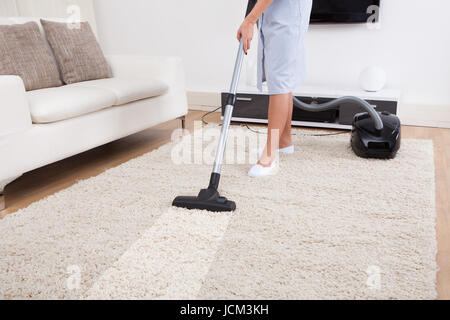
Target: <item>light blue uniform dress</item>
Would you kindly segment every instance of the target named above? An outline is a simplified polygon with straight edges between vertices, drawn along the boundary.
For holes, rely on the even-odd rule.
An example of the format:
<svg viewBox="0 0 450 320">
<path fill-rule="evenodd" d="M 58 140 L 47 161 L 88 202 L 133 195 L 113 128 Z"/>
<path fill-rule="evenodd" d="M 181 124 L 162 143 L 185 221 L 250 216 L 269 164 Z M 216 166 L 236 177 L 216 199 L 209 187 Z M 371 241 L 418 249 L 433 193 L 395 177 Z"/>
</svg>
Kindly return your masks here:
<svg viewBox="0 0 450 320">
<path fill-rule="evenodd" d="M 258 59 L 258 87 L 261 91 L 263 82 L 267 82 L 268 92 L 271 95 L 290 93 L 304 81 L 306 77 L 305 44 L 304 45 L 306 35 L 309 25 L 312 6 L 312 0 L 274 0 L 260 18 L 258 23 L 260 32 Z"/>
</svg>

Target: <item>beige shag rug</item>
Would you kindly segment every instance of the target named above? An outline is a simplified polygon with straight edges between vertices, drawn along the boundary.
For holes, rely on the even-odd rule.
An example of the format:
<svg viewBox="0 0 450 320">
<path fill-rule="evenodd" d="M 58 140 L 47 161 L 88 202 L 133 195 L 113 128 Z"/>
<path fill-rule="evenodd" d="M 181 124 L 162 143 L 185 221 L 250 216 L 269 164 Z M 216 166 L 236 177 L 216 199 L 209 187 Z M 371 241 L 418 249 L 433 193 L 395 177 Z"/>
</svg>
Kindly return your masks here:
<svg viewBox="0 0 450 320">
<path fill-rule="evenodd" d="M 225 165 L 221 188 L 222 193 L 237 202 L 238 210 L 232 214 L 216 214 L 171 208 L 171 201 L 178 194 L 196 194 L 208 181 L 211 165 L 175 165 L 171 159 L 173 143 L 71 187 L 34 204 L 0 221 L 0 299 L 303 299 L 436 299 L 436 274 L 435 191 L 433 146 L 431 141 L 405 140 L 397 159 L 388 161 L 358 159 L 349 148 L 349 136 L 313 137 L 303 136 L 304 131 L 296 130 L 295 143 L 296 155 L 282 157 L 280 174 L 269 179 L 253 180 L 247 177 L 248 165 Z M 244 132 L 234 127 L 232 131 L 238 135 Z"/>
</svg>

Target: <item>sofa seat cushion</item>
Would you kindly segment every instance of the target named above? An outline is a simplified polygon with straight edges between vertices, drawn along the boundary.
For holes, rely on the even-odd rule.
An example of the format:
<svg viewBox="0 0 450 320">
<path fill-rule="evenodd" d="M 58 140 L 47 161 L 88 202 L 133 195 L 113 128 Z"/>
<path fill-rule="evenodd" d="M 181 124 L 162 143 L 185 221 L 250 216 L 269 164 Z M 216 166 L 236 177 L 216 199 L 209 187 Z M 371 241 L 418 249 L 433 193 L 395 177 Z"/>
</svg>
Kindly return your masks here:
<svg viewBox="0 0 450 320">
<path fill-rule="evenodd" d="M 162 95 L 168 91 L 169 87 L 163 81 L 148 79 L 144 80 L 140 80 L 120 78 L 110 78 L 108 79 L 104 79 L 81 82 L 69 85 L 69 87 L 87 88 L 91 88 L 107 90 L 115 95 L 115 100 L 114 105 L 117 106 L 144 99 L 156 97 Z"/>
<path fill-rule="evenodd" d="M 107 108 L 113 106 L 116 101 L 116 96 L 112 91 L 100 88 L 63 86 L 63 87 L 43 89 L 27 92 L 27 96 L 33 123 L 41 124 L 46 123 L 51 123 L 68 119 L 80 116 Z"/>
</svg>

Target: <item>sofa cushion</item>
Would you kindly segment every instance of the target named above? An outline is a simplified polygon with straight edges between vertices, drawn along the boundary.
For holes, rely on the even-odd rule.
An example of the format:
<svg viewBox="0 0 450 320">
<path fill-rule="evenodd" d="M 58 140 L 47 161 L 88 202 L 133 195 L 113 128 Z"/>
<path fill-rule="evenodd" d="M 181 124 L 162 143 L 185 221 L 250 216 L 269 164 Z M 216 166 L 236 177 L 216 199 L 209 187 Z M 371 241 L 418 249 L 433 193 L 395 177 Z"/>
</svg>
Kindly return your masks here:
<svg viewBox="0 0 450 320">
<path fill-rule="evenodd" d="M 114 93 L 109 90 L 98 88 L 78 87 L 64 86 L 57 88 L 51 88 L 43 89 L 27 92 L 27 96 L 29 103 L 31 116 L 34 123 L 51 123 L 80 116 L 107 108 L 113 106 L 116 100 Z"/>
<path fill-rule="evenodd" d="M 0 25 L 0 75 L 16 75 L 21 77 L 24 83 L 26 90 L 32 90 L 44 88 L 61 86 L 62 84 L 56 62 L 44 38 L 40 32 L 38 24 L 34 22 L 14 25 Z"/>
<path fill-rule="evenodd" d="M 108 90 L 114 94 L 116 98 L 114 105 L 119 106 L 131 102 L 148 98 L 159 96 L 165 93 L 170 88 L 165 83 L 159 80 L 137 80 L 121 78 L 111 78 L 109 79 L 105 79 L 82 82 L 70 85 L 71 86 L 83 88 L 96 88 Z"/>
<path fill-rule="evenodd" d="M 41 19 L 41 23 L 49 43 L 52 48 L 61 71 L 63 82 L 69 84 L 78 82 L 112 77 L 112 73 L 100 46 L 88 22 L 80 22 L 79 27 L 75 28 L 69 24 L 49 21 Z"/>
</svg>

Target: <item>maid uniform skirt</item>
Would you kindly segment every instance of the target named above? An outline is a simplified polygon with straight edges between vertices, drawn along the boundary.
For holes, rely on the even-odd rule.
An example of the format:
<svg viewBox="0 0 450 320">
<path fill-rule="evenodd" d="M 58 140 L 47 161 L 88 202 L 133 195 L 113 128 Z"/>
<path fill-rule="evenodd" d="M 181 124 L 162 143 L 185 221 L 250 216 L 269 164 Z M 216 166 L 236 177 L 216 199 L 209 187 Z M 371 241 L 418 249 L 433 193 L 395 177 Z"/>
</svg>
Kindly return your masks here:
<svg viewBox="0 0 450 320">
<path fill-rule="evenodd" d="M 309 25 L 312 6 L 312 0 L 274 0 L 258 21 L 259 31 L 258 66 L 258 87 L 262 92 L 262 86 L 265 81 L 267 84 L 269 95 L 286 94 L 291 93 L 306 79 L 305 44 L 305 40 Z"/>
</svg>

